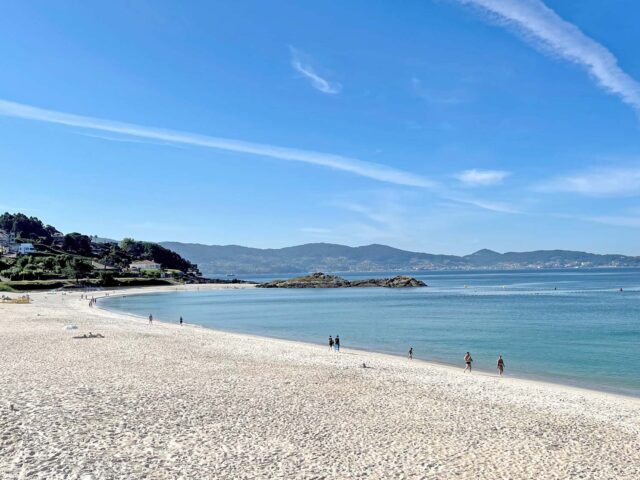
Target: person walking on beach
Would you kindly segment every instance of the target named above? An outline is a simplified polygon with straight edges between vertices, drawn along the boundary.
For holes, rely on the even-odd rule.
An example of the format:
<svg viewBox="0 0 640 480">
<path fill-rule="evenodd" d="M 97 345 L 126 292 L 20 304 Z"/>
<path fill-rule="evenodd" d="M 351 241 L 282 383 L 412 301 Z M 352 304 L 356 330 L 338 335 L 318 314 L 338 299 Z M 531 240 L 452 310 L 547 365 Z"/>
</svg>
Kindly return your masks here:
<svg viewBox="0 0 640 480">
<path fill-rule="evenodd" d="M 499 373 L 500 377 L 501 376 L 503 375 L 504 367 L 504 362 L 502 356 L 500 355 L 497 361 L 497 369 Z"/>
<path fill-rule="evenodd" d="M 468 370 L 471 374 L 472 370 L 472 364 L 473 360 L 469 352 L 466 352 L 464 359 L 466 365 L 464 371 L 465 372 Z"/>
<path fill-rule="evenodd" d="M 336 335 L 334 343 L 335 351 L 338 352 L 340 351 L 340 339 L 338 335 Z"/>
<path fill-rule="evenodd" d="M 152 325 L 153 320 L 153 316 L 150 314 L 148 318 L 149 320 L 149 325 Z"/>
<path fill-rule="evenodd" d="M 329 337 L 329 347 L 330 351 L 332 351 L 334 346 L 334 341 L 331 335 Z"/>
<path fill-rule="evenodd" d="M 184 325 L 183 324 L 183 319 L 181 315 L 179 321 L 180 326 Z"/>
<path fill-rule="evenodd" d="M 413 357 L 413 347 L 411 346 L 408 352 L 408 357 L 411 361 Z"/>
</svg>

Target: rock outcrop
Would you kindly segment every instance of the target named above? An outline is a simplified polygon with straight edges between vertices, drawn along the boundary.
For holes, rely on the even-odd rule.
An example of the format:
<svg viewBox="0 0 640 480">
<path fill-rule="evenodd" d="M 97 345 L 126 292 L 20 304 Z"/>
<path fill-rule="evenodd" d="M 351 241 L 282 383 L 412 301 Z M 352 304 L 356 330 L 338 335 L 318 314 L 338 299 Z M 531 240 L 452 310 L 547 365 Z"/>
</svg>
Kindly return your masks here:
<svg viewBox="0 0 640 480">
<path fill-rule="evenodd" d="M 404 276 L 398 276 L 391 278 L 356 280 L 350 281 L 341 277 L 318 272 L 307 276 L 297 277 L 286 280 L 277 280 L 257 285 L 262 288 L 338 288 L 361 287 L 409 288 L 412 287 L 423 287 L 427 286 L 425 283 L 412 277 Z"/>
<path fill-rule="evenodd" d="M 374 287 L 397 288 L 404 288 L 423 287 L 427 286 L 423 281 L 407 276 L 397 276 L 392 278 L 357 280 L 350 282 L 352 287 Z"/>
</svg>

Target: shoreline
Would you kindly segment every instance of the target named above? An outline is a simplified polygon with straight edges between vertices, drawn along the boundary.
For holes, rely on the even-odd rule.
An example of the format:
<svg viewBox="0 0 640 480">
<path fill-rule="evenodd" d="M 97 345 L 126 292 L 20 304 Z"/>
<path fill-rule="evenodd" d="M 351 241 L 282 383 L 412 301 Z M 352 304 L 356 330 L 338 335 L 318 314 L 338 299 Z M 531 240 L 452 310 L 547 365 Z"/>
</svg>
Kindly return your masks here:
<svg viewBox="0 0 640 480">
<path fill-rule="evenodd" d="M 489 370 L 474 367 L 474 373 L 503 380 L 510 379 L 521 381 L 544 384 L 548 386 L 609 395 L 640 400 L 640 392 L 636 393 L 629 392 L 621 388 L 597 388 L 577 383 L 567 383 L 560 381 L 554 381 L 546 376 L 509 374 L 508 373 L 501 377 Z M 185 326 L 195 327 L 217 332 L 246 336 L 259 339 L 266 339 L 290 342 L 294 344 L 318 346 L 327 348 L 325 344 L 318 342 L 299 340 L 274 336 L 253 334 L 248 332 L 220 329 L 197 324 L 185 323 Z M 132 296 L 162 293 L 171 293 L 177 291 L 193 291 L 195 288 L 178 289 L 173 287 L 160 286 L 156 287 L 148 287 L 126 288 L 121 296 Z M 453 371 L 463 370 L 464 366 L 460 366 L 450 362 L 433 360 L 414 357 L 413 361 L 420 362 L 432 367 L 442 367 Z M 351 346 L 347 349 L 368 354 L 381 355 L 396 359 L 406 359 L 405 355 Z M 145 321 L 146 317 L 125 311 L 103 307 L 98 304 L 96 306 L 108 312 L 128 316 Z M 168 325 L 174 325 L 170 321 L 154 318 L 154 322 L 158 321 Z M 203 290 L 220 290 L 214 284 L 210 284 L 214 286 Z M 257 288 L 251 284 L 247 284 L 243 288 Z M 95 299 L 106 297 L 103 295 Z"/>
<path fill-rule="evenodd" d="M 10 479 L 33 478 L 61 479 L 164 478 L 342 478 L 453 478 L 470 479 L 487 478 L 552 479 L 573 477 L 631 479 L 640 474 L 640 399 L 534 381 L 479 374 L 463 375 L 459 368 L 347 348 L 337 354 L 327 352 L 327 346 L 215 330 L 204 327 L 157 321 L 151 326 L 142 318 L 89 306 L 80 293 L 35 293 L 29 305 L 0 305 L 0 362 L 7 367 L 0 378 L 0 449 L 0 477 Z M 127 290 L 105 290 L 88 295 L 127 294 Z M 73 339 L 90 331 L 104 338 Z M 68 324 L 77 324 L 77 330 L 65 330 Z"/>
</svg>

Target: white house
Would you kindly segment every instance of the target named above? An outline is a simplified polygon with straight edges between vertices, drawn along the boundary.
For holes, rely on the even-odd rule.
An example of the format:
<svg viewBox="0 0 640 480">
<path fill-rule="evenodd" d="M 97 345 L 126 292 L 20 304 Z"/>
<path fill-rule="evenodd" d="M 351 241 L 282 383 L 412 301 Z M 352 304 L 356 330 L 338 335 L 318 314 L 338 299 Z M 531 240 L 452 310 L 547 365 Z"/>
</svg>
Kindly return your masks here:
<svg viewBox="0 0 640 480">
<path fill-rule="evenodd" d="M 32 243 L 21 243 L 19 244 L 12 244 L 11 249 L 16 253 L 21 254 L 25 254 L 32 253 L 36 251 Z"/>
<path fill-rule="evenodd" d="M 162 270 L 161 264 L 155 262 L 150 260 L 143 260 L 141 261 L 137 261 L 133 262 L 129 265 L 129 269 L 142 271 L 143 270 Z"/>
</svg>

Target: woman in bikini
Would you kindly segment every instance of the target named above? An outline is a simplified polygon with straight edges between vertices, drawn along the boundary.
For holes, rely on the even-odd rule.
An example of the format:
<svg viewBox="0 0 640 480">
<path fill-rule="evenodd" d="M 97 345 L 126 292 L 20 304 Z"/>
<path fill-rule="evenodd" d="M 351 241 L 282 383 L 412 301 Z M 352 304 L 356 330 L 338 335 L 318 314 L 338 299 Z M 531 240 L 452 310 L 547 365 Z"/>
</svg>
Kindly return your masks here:
<svg viewBox="0 0 640 480">
<path fill-rule="evenodd" d="M 504 362 L 501 355 L 500 355 L 497 361 L 497 368 L 500 376 L 504 375 L 503 374 L 504 368 Z"/>
<path fill-rule="evenodd" d="M 464 370 L 465 373 L 468 370 L 471 374 L 472 368 L 472 364 L 473 360 L 469 352 L 466 352 L 464 359 L 466 366 Z"/>
</svg>

